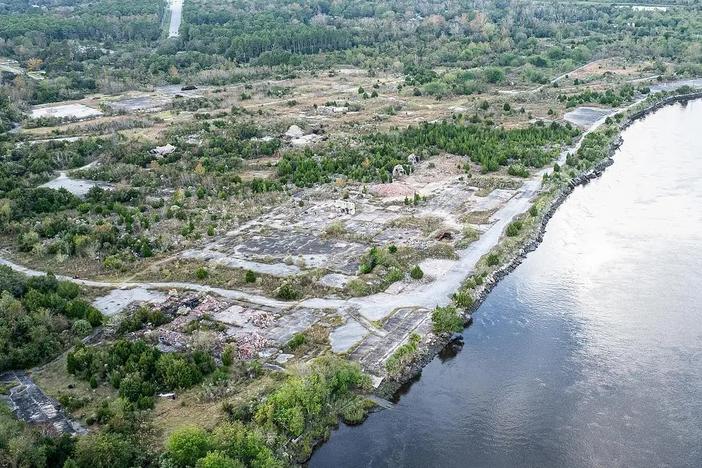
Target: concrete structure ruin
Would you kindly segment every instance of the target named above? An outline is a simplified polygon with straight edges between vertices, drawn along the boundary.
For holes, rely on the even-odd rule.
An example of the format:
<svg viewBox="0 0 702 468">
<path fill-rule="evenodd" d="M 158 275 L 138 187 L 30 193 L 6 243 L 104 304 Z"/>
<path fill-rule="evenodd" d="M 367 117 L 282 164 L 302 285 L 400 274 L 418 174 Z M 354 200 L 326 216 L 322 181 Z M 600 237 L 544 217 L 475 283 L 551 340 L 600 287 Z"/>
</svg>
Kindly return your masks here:
<svg viewBox="0 0 702 468">
<path fill-rule="evenodd" d="M 162 157 L 170 154 L 174 152 L 177 148 L 174 146 L 170 144 L 165 144 L 167 145 L 156 147 L 150 150 L 151 154 L 158 157 Z"/>
<path fill-rule="evenodd" d="M 291 125 L 285 134 L 285 137 L 292 139 L 295 139 L 300 138 L 304 136 L 304 132 L 303 131 L 299 126 L 295 125 Z"/>
<path fill-rule="evenodd" d="M 334 200 L 334 207 L 338 209 L 341 213 L 345 214 L 354 215 L 356 214 L 356 207 L 355 203 L 343 200 Z"/>
<path fill-rule="evenodd" d="M 399 164 L 393 168 L 392 175 L 393 181 L 396 180 L 400 179 L 406 176 L 407 175 L 405 170 L 403 166 Z"/>
</svg>

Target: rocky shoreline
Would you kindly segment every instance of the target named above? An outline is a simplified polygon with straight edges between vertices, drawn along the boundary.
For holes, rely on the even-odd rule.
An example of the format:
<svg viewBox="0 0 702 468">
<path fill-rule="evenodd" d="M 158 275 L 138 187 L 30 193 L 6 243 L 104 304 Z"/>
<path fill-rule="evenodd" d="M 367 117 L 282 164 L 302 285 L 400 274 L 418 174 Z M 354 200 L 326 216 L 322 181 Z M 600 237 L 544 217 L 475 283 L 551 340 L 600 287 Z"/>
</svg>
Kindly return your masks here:
<svg viewBox="0 0 702 468">
<path fill-rule="evenodd" d="M 666 106 L 676 103 L 683 103 L 702 98 L 702 91 L 686 94 L 669 96 L 643 109 L 632 114 L 621 124 L 617 138 L 610 145 L 607 157 L 601 161 L 589 170 L 570 180 L 567 184 L 548 206 L 538 226 L 532 233 L 524 246 L 501 267 L 490 274 L 479 291 L 472 306 L 464 312 L 465 326 L 471 322 L 473 313 L 479 308 L 496 285 L 504 278 L 521 264 L 529 253 L 535 250 L 543 240 L 547 225 L 560 206 L 577 187 L 601 176 L 608 167 L 614 164 L 613 154 L 621 147 L 623 141 L 622 132 L 637 121 L 657 111 Z M 429 345 L 422 348 L 419 356 L 395 378 L 384 380 L 376 391 L 377 395 L 384 398 L 393 398 L 400 388 L 419 377 L 423 368 L 431 362 L 436 356 L 440 352 L 453 341 L 452 336 L 445 334 L 432 341 Z"/>
</svg>

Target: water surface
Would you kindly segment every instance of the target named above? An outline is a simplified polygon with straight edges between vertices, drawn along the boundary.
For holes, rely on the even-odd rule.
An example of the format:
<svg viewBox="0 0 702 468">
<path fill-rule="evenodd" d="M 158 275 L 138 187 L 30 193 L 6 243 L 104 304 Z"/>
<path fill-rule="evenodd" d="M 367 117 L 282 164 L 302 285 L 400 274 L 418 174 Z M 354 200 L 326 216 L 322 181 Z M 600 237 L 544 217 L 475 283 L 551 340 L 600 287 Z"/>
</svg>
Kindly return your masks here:
<svg viewBox="0 0 702 468">
<path fill-rule="evenodd" d="M 551 220 L 543 243 L 515 272 L 498 285 L 475 315 L 475 323 L 465 334 L 465 347 L 456 355 L 447 352 L 426 367 L 421 378 L 401 396 L 395 408 L 372 414 L 361 427 L 341 426 L 314 455 L 310 463 L 312 467 L 379 466 L 702 466 L 702 132 L 702 100 L 684 105 L 669 106 L 633 125 L 624 134 L 624 144 L 603 177 L 575 191 Z"/>
</svg>

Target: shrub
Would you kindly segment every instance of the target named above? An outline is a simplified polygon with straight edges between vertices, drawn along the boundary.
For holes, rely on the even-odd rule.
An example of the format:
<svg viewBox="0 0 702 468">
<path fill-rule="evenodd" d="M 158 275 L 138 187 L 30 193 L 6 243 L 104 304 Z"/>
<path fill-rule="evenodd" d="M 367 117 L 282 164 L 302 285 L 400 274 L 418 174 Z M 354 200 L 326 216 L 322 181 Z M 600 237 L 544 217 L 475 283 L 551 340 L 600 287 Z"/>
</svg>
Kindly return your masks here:
<svg viewBox="0 0 702 468">
<path fill-rule="evenodd" d="M 473 297 L 466 291 L 460 291 L 455 293 L 453 297 L 454 302 L 458 308 L 467 309 L 473 305 L 474 301 Z"/>
<path fill-rule="evenodd" d="M 87 320 L 83 319 L 79 319 L 74 322 L 71 328 L 71 330 L 76 336 L 80 337 L 84 337 L 88 335 L 92 330 L 92 326 Z"/>
<path fill-rule="evenodd" d="M 80 294 L 80 288 L 77 284 L 67 281 L 61 281 L 58 285 L 56 292 L 62 297 L 69 300 L 74 299 Z"/>
<path fill-rule="evenodd" d="M 419 280 L 423 278 L 424 274 L 423 270 L 418 266 L 420 265 L 416 265 L 410 270 L 410 275 L 412 279 Z"/>
<path fill-rule="evenodd" d="M 264 437 L 257 431 L 248 429 L 240 421 L 228 422 L 218 425 L 211 434 L 211 441 L 214 448 L 229 458 L 241 462 L 235 466 L 254 466 L 259 467 L 274 468 L 283 466 L 271 450 L 266 444 Z"/>
<path fill-rule="evenodd" d="M 389 253 L 394 254 L 398 251 L 397 247 L 393 244 L 394 245 L 390 245 L 388 248 Z"/>
<path fill-rule="evenodd" d="M 532 205 L 529 211 L 529 212 L 532 217 L 536 217 L 538 214 L 538 208 L 535 206 L 537 205 Z"/>
<path fill-rule="evenodd" d="M 392 374 L 396 374 L 408 363 L 413 359 L 418 347 L 419 342 L 421 341 L 421 337 L 416 333 L 412 333 L 408 342 L 400 346 L 387 360 L 385 366 L 388 371 Z"/>
<path fill-rule="evenodd" d="M 452 306 L 448 306 L 444 307 L 437 307 L 432 314 L 432 319 L 433 329 L 435 333 L 458 332 L 462 331 L 464 326 L 463 320 L 456 308 Z"/>
<path fill-rule="evenodd" d="M 140 449 L 137 444 L 118 434 L 108 433 L 93 433 L 80 438 L 77 443 L 74 456 L 75 461 L 79 467 L 85 467 L 104 468 L 119 467 L 140 466 L 143 460 L 139 460 L 140 454 Z"/>
<path fill-rule="evenodd" d="M 124 267 L 124 263 L 117 255 L 112 255 L 105 258 L 103 262 L 104 267 L 109 270 L 120 270 Z"/>
<path fill-rule="evenodd" d="M 277 289 L 276 294 L 277 297 L 282 300 L 290 301 L 298 299 L 302 296 L 301 292 L 296 289 L 291 283 L 285 282 Z"/>
<path fill-rule="evenodd" d="M 150 382 L 144 382 L 139 373 L 130 373 L 120 380 L 119 387 L 119 395 L 124 398 L 132 402 L 138 402 L 140 398 L 154 396 L 156 389 Z"/>
<path fill-rule="evenodd" d="M 166 387 L 170 389 L 187 388 L 199 383 L 202 379 L 202 375 L 197 366 L 181 356 L 173 354 L 165 354 L 160 356 L 156 364 L 156 368 L 157 374 Z"/>
<path fill-rule="evenodd" d="M 526 167 L 520 164 L 513 164 L 515 165 L 510 165 L 508 169 L 508 174 L 513 176 L 525 178 L 529 176 L 529 173 Z"/>
<path fill-rule="evenodd" d="M 288 341 L 287 346 L 291 351 L 296 349 L 301 346 L 306 342 L 306 338 L 304 334 L 300 333 L 295 333 L 292 338 Z"/>
<path fill-rule="evenodd" d="M 350 424 L 359 424 L 365 419 L 367 410 L 373 407 L 374 403 L 369 400 L 358 398 L 345 405 L 341 415 L 345 423 Z"/>
<path fill-rule="evenodd" d="M 507 236 L 511 237 L 515 237 L 516 236 L 521 232 L 523 225 L 524 224 L 520 221 L 516 221 L 508 225 L 506 232 Z"/>
<path fill-rule="evenodd" d="M 197 468 L 236 468 L 245 467 L 242 463 L 229 457 L 221 451 L 214 451 L 212 452 L 208 452 L 206 456 L 198 460 L 195 466 Z"/>
<path fill-rule="evenodd" d="M 403 271 L 397 268 L 391 268 L 385 276 L 385 282 L 391 284 L 395 282 L 400 281 L 404 278 L 404 274 Z"/>
<path fill-rule="evenodd" d="M 256 281 L 256 277 L 255 273 L 251 270 L 247 270 L 245 274 L 245 282 L 248 283 L 255 283 Z"/>
<path fill-rule="evenodd" d="M 505 72 L 500 68 L 495 67 L 491 67 L 484 70 L 485 80 L 489 83 L 494 84 L 499 83 L 503 81 L 505 77 Z"/>
<path fill-rule="evenodd" d="M 102 324 L 104 320 L 103 316 L 98 310 L 91 306 L 87 311 L 85 317 L 88 322 L 94 327 L 96 327 Z"/>
<path fill-rule="evenodd" d="M 222 354 L 222 362 L 224 366 L 230 366 L 234 361 L 235 346 L 231 344 L 227 344 L 229 345 L 226 345 Z"/>
<path fill-rule="evenodd" d="M 372 247 L 367 254 L 366 254 L 359 267 L 360 274 L 370 274 L 379 263 L 379 252 L 377 247 Z"/>
<path fill-rule="evenodd" d="M 487 262 L 488 266 L 495 266 L 499 264 L 500 260 L 499 255 L 495 253 L 490 253 L 487 258 Z"/>
<path fill-rule="evenodd" d="M 206 279 L 207 278 L 209 274 L 207 269 L 203 267 L 199 267 L 196 271 L 195 274 L 197 279 L 202 280 Z"/>
<path fill-rule="evenodd" d="M 166 454 L 171 461 L 178 467 L 182 468 L 195 466 L 198 460 L 206 456 L 211 446 L 209 435 L 202 429 L 194 427 L 184 427 L 173 432 L 166 443 Z"/>
<path fill-rule="evenodd" d="M 170 318 L 160 310 L 152 309 L 147 306 L 141 306 L 128 316 L 123 318 L 119 325 L 117 330 L 118 334 L 122 334 L 136 331 L 142 328 L 144 324 L 150 323 L 154 326 L 162 325 L 169 322 Z"/>
<path fill-rule="evenodd" d="M 346 234 L 347 232 L 345 225 L 341 221 L 336 221 L 331 223 L 325 228 L 324 232 L 325 236 L 330 237 L 340 237 Z"/>
</svg>

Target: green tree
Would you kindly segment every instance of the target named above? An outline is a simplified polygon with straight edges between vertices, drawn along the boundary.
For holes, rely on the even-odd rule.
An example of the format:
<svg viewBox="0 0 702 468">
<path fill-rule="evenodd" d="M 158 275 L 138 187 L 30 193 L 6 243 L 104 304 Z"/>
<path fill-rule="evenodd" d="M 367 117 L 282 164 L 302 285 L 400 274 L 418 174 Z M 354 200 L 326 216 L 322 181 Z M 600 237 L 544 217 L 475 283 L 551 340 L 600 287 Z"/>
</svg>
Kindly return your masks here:
<svg viewBox="0 0 702 468">
<path fill-rule="evenodd" d="M 77 465 L 82 468 L 129 468 L 139 464 L 139 456 L 141 451 L 139 447 L 131 441 L 119 434 L 104 432 L 90 434 L 80 438 L 76 446 L 74 458 Z"/>
<path fill-rule="evenodd" d="M 198 460 L 206 456 L 211 447 L 211 442 L 208 434 L 203 429 L 191 426 L 178 429 L 172 433 L 166 443 L 166 454 L 171 461 L 178 467 L 184 468 L 195 466 Z"/>
<path fill-rule="evenodd" d="M 243 462 L 246 466 L 252 466 L 272 468 L 282 466 L 279 460 L 277 460 L 272 450 L 268 447 L 262 434 L 255 430 L 250 429 L 246 427 L 239 421 L 229 422 L 218 425 L 214 430 L 211 438 L 213 442 L 213 446 L 231 459 Z"/>
<path fill-rule="evenodd" d="M 206 456 L 198 460 L 196 464 L 196 468 L 245 468 L 245 465 L 239 461 L 232 459 L 222 452 L 218 451 L 208 452 Z"/>
<path fill-rule="evenodd" d="M 156 371 L 159 378 L 166 388 L 171 389 L 188 388 L 198 383 L 202 380 L 202 375 L 196 365 L 190 362 L 182 356 L 171 354 L 162 354 L 159 358 L 156 364 Z"/>
</svg>

